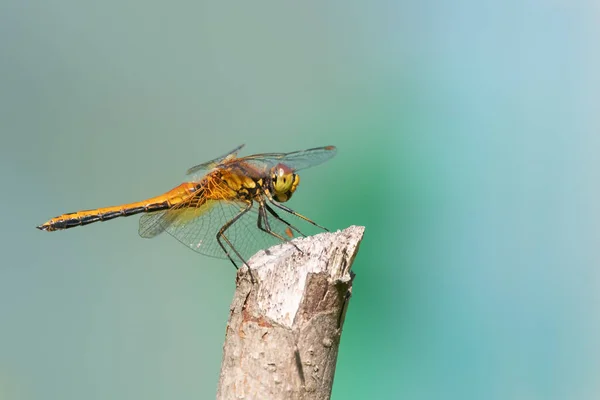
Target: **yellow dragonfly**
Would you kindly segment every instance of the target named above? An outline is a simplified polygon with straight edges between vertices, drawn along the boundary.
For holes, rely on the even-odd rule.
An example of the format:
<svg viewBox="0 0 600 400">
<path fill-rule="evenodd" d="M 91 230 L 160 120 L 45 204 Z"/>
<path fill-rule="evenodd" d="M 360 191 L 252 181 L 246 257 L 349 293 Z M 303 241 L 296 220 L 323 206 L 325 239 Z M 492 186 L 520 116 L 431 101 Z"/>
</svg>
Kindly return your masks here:
<svg viewBox="0 0 600 400">
<path fill-rule="evenodd" d="M 165 231 L 196 252 L 218 258 L 227 258 L 238 268 L 233 256 L 243 263 L 255 252 L 277 242 L 288 241 L 296 235 L 304 236 L 297 227 L 287 221 L 290 217 L 302 220 L 327 231 L 324 227 L 284 205 L 296 190 L 300 179 L 297 171 L 323 163 L 337 154 L 334 145 L 287 153 L 268 153 L 236 157 L 243 144 L 224 155 L 208 162 L 194 166 L 187 171 L 188 180 L 165 193 L 142 201 L 114 206 L 63 214 L 51 219 L 36 228 L 46 231 L 55 231 L 140 213 L 144 213 L 139 222 L 139 235 L 144 238 L 152 238 Z M 282 211 L 286 213 L 286 220 L 280 215 Z"/>
</svg>

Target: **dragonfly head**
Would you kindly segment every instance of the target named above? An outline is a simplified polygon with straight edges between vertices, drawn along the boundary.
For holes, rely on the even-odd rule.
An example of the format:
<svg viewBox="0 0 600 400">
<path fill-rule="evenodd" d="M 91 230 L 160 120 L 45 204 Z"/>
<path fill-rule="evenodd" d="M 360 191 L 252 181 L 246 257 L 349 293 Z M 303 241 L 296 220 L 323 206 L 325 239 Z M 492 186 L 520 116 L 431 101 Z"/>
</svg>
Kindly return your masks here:
<svg viewBox="0 0 600 400">
<path fill-rule="evenodd" d="M 295 174 L 293 170 L 287 166 L 280 163 L 271 169 L 271 185 L 274 199 L 280 202 L 285 202 L 289 200 L 299 184 L 299 175 Z"/>
</svg>

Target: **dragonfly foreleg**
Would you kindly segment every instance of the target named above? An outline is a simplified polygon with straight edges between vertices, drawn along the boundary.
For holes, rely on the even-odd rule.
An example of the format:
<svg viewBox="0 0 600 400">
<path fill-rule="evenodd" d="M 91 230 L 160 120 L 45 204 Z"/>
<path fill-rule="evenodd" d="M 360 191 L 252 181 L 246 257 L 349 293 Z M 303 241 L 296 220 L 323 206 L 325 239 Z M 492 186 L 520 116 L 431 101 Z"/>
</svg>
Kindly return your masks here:
<svg viewBox="0 0 600 400">
<path fill-rule="evenodd" d="M 270 214 L 278 220 L 285 224 L 287 226 L 292 230 L 296 232 L 302 236 L 303 237 L 307 237 L 300 230 L 279 216 L 269 205 L 265 203 L 265 207 Z"/>
<path fill-rule="evenodd" d="M 262 202 L 259 205 L 259 215 L 257 221 L 257 227 L 261 230 L 275 237 L 284 242 L 287 242 L 293 245 L 298 251 L 303 252 L 295 243 L 290 242 L 288 238 L 286 238 L 279 234 L 275 232 L 271 229 L 265 209 L 266 204 Z M 264 227 L 262 226 L 261 221 L 264 225 Z M 290 225 L 286 223 L 287 226 L 291 226 Z"/>
<path fill-rule="evenodd" d="M 320 225 L 308 218 L 296 212 L 288 207 L 281 204 L 277 202 L 273 199 L 271 197 L 267 197 L 270 202 L 275 206 L 291 214 L 308 222 L 313 225 L 318 227 L 328 232 L 330 231 L 326 228 Z"/>
</svg>

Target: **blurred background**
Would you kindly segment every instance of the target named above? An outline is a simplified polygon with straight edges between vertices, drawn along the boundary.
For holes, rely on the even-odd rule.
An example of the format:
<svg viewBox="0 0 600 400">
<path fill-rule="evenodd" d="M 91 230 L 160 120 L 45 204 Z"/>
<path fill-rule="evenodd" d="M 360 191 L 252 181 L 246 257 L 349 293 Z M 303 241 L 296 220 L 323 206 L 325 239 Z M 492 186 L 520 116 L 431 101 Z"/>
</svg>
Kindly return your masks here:
<svg viewBox="0 0 600 400">
<path fill-rule="evenodd" d="M 0 399 L 209 399 L 215 396 L 226 323 L 236 275 L 228 261 L 200 256 L 166 235 L 149 241 L 137 237 L 137 216 L 51 234 L 34 227 L 61 213 L 140 200 L 161 193 L 181 183 L 186 169 L 246 142 L 243 154 L 291 151 L 334 144 L 339 154 L 327 163 L 303 172 L 300 188 L 288 205 L 333 230 L 360 223 L 367 231 L 354 267 L 357 276 L 342 339 L 333 393 L 333 399 L 597 399 L 600 395 L 600 272 L 599 267 L 600 89 L 600 7 L 596 1 L 401 1 L 220 4 L 189 2 L 152 4 L 141 0 L 95 2 L 5 0 L 0 7 L 0 147 L 2 227 L 0 231 Z"/>
</svg>

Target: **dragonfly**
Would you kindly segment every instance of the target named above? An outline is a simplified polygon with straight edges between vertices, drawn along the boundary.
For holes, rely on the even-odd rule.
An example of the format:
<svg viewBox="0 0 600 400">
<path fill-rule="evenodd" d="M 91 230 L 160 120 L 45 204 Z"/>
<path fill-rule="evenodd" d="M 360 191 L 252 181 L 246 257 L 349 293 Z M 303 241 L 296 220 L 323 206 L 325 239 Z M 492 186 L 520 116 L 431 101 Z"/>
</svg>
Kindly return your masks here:
<svg viewBox="0 0 600 400">
<path fill-rule="evenodd" d="M 132 215 L 141 214 L 138 234 L 144 238 L 153 238 L 165 231 L 194 251 L 208 256 L 230 260 L 237 269 L 239 262 L 247 265 L 246 260 L 257 251 L 276 243 L 289 242 L 299 250 L 295 244 L 289 241 L 296 236 L 306 236 L 296 227 L 297 221 L 304 221 L 326 231 L 327 229 L 283 204 L 289 200 L 296 191 L 300 181 L 298 171 L 324 163 L 336 154 L 336 146 L 327 146 L 287 153 L 266 153 L 240 157 L 236 156 L 244 144 L 221 156 L 188 169 L 185 182 L 161 195 L 132 203 L 62 214 L 36 227 L 41 230 L 51 232 Z"/>
</svg>

